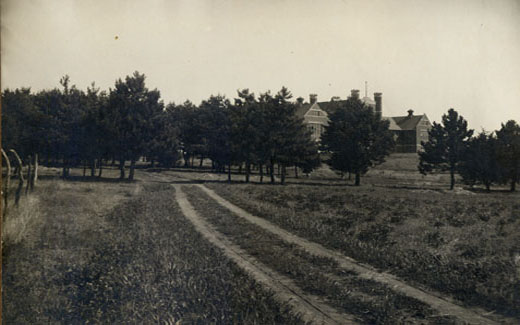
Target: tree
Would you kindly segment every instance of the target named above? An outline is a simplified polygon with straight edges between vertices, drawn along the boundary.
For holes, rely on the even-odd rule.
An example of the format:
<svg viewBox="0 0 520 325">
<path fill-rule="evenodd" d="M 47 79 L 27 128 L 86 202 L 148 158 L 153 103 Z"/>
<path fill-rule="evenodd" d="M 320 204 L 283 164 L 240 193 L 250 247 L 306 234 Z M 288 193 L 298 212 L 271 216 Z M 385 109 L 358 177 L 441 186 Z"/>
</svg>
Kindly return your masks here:
<svg viewBox="0 0 520 325">
<path fill-rule="evenodd" d="M 281 165 L 281 183 L 285 184 L 286 168 L 290 166 L 296 166 L 299 164 L 304 164 L 307 171 L 319 163 L 318 156 L 318 149 L 315 143 L 311 138 L 310 133 L 304 124 L 302 119 L 296 115 L 296 105 L 289 101 L 292 97 L 288 89 L 284 87 L 274 96 L 274 110 L 270 111 L 275 114 L 270 116 L 273 123 L 274 129 L 269 134 L 275 134 L 272 140 L 274 154 L 271 158 Z"/>
<path fill-rule="evenodd" d="M 201 131 L 203 139 L 205 155 L 211 159 L 213 168 L 220 172 L 224 171 L 225 167 L 231 163 L 231 122 L 229 116 L 230 101 L 223 96 L 212 96 L 208 99 L 203 101 L 200 106 Z"/>
<path fill-rule="evenodd" d="M 90 87 L 87 88 L 85 108 L 80 123 L 80 128 L 76 131 L 81 134 L 80 141 L 80 155 L 85 167 L 89 165 L 91 172 L 91 177 L 95 177 L 96 159 L 98 159 L 98 165 L 101 165 L 101 158 L 105 150 L 105 143 L 109 143 L 110 140 L 106 138 L 107 134 L 102 119 L 102 110 L 106 109 L 106 92 L 100 92 L 93 82 Z"/>
<path fill-rule="evenodd" d="M 459 172 L 462 177 L 464 182 L 471 185 L 482 184 L 485 186 L 487 191 L 490 191 L 490 186 L 494 183 L 500 181 L 500 170 L 497 159 L 497 139 L 491 134 L 487 135 L 484 131 L 469 140 L 461 162 L 459 166 Z"/>
<path fill-rule="evenodd" d="M 124 167 L 126 160 L 130 160 L 130 169 L 128 179 L 132 180 L 134 176 L 135 163 L 140 156 L 144 153 L 147 146 L 151 141 L 153 135 L 151 131 L 153 117 L 163 111 L 163 104 L 160 100 L 160 94 L 158 90 L 149 90 L 145 85 L 145 75 L 136 71 L 131 77 L 127 76 L 124 82 L 120 79 L 115 82 L 115 89 L 110 89 L 109 102 L 109 118 L 111 119 L 114 130 L 114 135 L 117 142 L 115 146 L 115 154 L 120 163 L 120 177 L 122 180 L 125 176 L 125 171 Z"/>
<path fill-rule="evenodd" d="M 41 117 L 41 113 L 34 104 L 34 98 L 29 88 L 23 88 L 12 91 L 7 88 L 2 94 L 2 104 L 3 108 L 2 115 L 2 147 L 7 150 L 14 149 L 21 155 L 24 160 L 30 155 L 35 153 L 40 149 L 44 138 L 40 128 L 39 123 Z"/>
<path fill-rule="evenodd" d="M 180 143 L 185 167 L 190 167 L 190 161 L 201 148 L 202 140 L 202 136 L 200 132 L 199 108 L 190 101 L 188 100 L 181 105 L 176 106 L 172 104 L 169 104 L 167 109 L 171 114 L 172 119 L 174 120 L 179 131 Z"/>
<path fill-rule="evenodd" d="M 259 119 L 259 108 L 258 103 L 253 93 L 250 93 L 248 89 L 238 90 L 238 97 L 235 101 L 235 104 L 230 107 L 230 118 L 231 124 L 230 137 L 232 145 L 231 150 L 231 160 L 236 164 L 240 165 L 245 164 L 245 181 L 249 182 L 251 170 L 251 164 L 255 161 L 257 147 L 259 136 L 258 131 L 260 130 L 259 125 L 261 123 Z"/>
<path fill-rule="evenodd" d="M 516 191 L 516 185 L 520 180 L 520 126 L 515 121 L 511 120 L 504 125 L 503 123 L 500 130 L 496 132 L 497 136 L 497 158 L 503 174 L 505 182 L 509 181 L 511 191 Z"/>
<path fill-rule="evenodd" d="M 62 175 L 65 179 L 70 173 L 70 168 L 78 164 L 81 160 L 81 154 L 82 150 L 81 145 L 84 134 L 80 132 L 82 119 L 84 118 L 87 105 L 86 97 L 84 92 L 80 90 L 74 85 L 70 86 L 70 77 L 66 75 L 59 80 L 63 88 L 59 93 L 61 98 L 51 106 L 54 116 L 52 123 L 49 127 L 57 129 L 57 155 L 62 161 L 63 170 Z"/>
<path fill-rule="evenodd" d="M 429 142 L 422 142 L 423 149 L 419 154 L 420 161 L 418 166 L 419 170 L 422 174 L 430 173 L 437 170 L 450 172 L 450 189 L 453 190 L 455 183 L 455 174 L 458 170 L 469 140 L 473 134 L 473 130 L 468 130 L 467 121 L 452 108 L 448 112 L 442 116 L 442 124 L 438 124 L 434 122 L 432 128 L 429 132 Z"/>
<path fill-rule="evenodd" d="M 145 153 L 152 163 L 152 167 L 154 166 L 154 162 L 157 161 L 164 167 L 175 167 L 180 156 L 179 129 L 176 123 L 175 117 L 172 111 L 174 105 L 168 105 L 165 111 L 155 115 L 152 120 L 152 130 L 153 136 L 149 144 Z"/>
<path fill-rule="evenodd" d="M 355 185 L 359 187 L 361 175 L 365 174 L 370 167 L 384 162 L 385 157 L 390 154 L 395 145 L 394 139 L 392 134 L 389 130 L 389 122 L 381 119 L 380 115 L 375 113 L 371 107 L 365 105 L 359 99 L 350 97 L 343 105 L 339 106 L 330 116 L 330 121 L 321 138 L 323 150 L 327 151 L 330 155 L 330 159 L 327 162 L 332 168 L 342 173 L 346 172 L 355 174 Z"/>
</svg>

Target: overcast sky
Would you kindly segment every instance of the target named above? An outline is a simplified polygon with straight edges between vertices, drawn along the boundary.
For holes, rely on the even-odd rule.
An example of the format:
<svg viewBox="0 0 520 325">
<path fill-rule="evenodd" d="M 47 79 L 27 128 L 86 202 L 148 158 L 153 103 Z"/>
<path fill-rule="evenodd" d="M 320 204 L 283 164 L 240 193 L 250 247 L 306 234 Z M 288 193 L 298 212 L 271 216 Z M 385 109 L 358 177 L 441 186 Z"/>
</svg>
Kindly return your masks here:
<svg viewBox="0 0 520 325">
<path fill-rule="evenodd" d="M 222 94 L 234 99 L 238 88 L 248 88 L 257 93 L 287 86 L 295 97 L 301 96 L 308 100 L 309 93 L 316 93 L 320 101 L 336 96 L 345 98 L 353 88 L 360 89 L 364 96 L 364 82 L 368 81 L 368 93 L 383 92 L 383 114 L 387 116 L 404 115 L 409 108 L 436 121 L 452 106 L 459 111 L 475 129 L 493 130 L 509 119 L 520 120 L 520 0 L 452 0 L 438 1 L 404 0 L 348 0 L 312 1 L 308 0 L 220 1 L 174 0 L 170 1 L 104 0 L 1 0 L 2 88 L 30 87 L 34 90 L 58 87 L 60 77 L 68 73 L 72 82 L 84 90 L 93 81 L 104 90 L 113 87 L 115 80 L 138 70 L 146 75 L 149 88 L 159 88 L 165 102 L 181 103 L 187 99 L 197 103 L 213 94 Z"/>
</svg>

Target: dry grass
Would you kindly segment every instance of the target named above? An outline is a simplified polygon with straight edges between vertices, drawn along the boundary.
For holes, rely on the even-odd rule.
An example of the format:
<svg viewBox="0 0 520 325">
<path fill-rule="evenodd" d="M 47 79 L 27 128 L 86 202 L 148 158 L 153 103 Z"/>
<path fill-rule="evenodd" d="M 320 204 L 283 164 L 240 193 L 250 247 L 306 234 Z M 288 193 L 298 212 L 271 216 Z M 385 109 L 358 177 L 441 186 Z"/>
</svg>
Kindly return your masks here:
<svg viewBox="0 0 520 325">
<path fill-rule="evenodd" d="M 145 183 L 87 182 L 66 182 L 59 180 L 44 180 L 32 196 L 40 201 L 39 212 L 33 214 L 20 241 L 11 243 L 4 252 L 3 302 L 4 322 L 8 324 L 44 324 L 51 323 L 76 324 L 99 323 L 143 324 L 158 323 L 165 324 L 216 323 L 220 324 L 243 323 L 267 324 L 272 323 L 299 324 L 299 318 L 273 300 L 271 293 L 264 290 L 202 238 L 182 216 L 173 199 L 174 195 L 172 188 L 166 185 L 149 185 Z"/>
<path fill-rule="evenodd" d="M 506 193 L 480 194 L 464 191 L 459 192 L 372 187 L 294 185 L 283 187 L 279 186 L 236 184 L 208 184 L 217 192 L 232 202 L 301 236 L 341 251 L 359 260 L 396 274 L 409 280 L 446 293 L 470 305 L 485 307 L 509 316 L 520 318 L 520 279 L 518 256 L 520 252 L 520 210 L 519 195 Z"/>
<path fill-rule="evenodd" d="M 360 278 L 354 273 L 345 271 L 338 267 L 337 263 L 331 259 L 314 256 L 274 235 L 238 217 L 217 203 L 197 187 L 185 187 L 184 189 L 196 210 L 236 244 L 267 266 L 294 280 L 296 284 L 308 293 L 323 297 L 333 306 L 357 317 L 360 323 L 376 324 L 431 323 L 441 322 L 446 325 L 455 321 L 451 318 L 440 315 L 423 303 L 395 292 L 391 289 L 377 282 Z"/>
</svg>

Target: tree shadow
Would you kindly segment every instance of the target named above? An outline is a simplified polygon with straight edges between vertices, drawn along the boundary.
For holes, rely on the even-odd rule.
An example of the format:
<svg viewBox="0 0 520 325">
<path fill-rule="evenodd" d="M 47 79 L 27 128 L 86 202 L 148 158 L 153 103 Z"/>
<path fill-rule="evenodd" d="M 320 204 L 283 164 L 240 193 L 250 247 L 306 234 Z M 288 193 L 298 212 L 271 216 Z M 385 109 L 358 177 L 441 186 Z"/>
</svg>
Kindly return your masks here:
<svg viewBox="0 0 520 325">
<path fill-rule="evenodd" d="M 102 177 L 94 176 L 82 176 L 72 175 L 65 178 L 58 175 L 39 175 L 38 178 L 40 180 L 63 180 L 69 182 L 93 183 L 134 183 L 140 180 L 137 179 L 131 180 L 126 179 Z"/>
</svg>

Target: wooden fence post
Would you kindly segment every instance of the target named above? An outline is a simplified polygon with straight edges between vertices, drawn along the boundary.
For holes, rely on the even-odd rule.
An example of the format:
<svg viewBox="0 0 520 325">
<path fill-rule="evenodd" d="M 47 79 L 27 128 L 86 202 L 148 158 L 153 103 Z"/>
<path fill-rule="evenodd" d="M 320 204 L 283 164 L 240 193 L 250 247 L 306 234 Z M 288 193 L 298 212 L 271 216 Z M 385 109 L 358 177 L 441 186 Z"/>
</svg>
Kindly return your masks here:
<svg viewBox="0 0 520 325">
<path fill-rule="evenodd" d="M 31 188 L 32 176 L 32 172 L 31 165 L 32 159 L 31 155 L 29 155 L 27 161 L 27 167 L 28 165 L 27 172 L 27 183 L 25 193 L 27 195 L 30 188 Z"/>
<path fill-rule="evenodd" d="M 24 180 L 22 170 L 23 164 L 22 166 L 22 161 L 17 153 L 13 148 L 9 151 L 12 152 L 16 158 L 19 181 L 19 182 L 17 190 L 15 194 L 15 205 L 18 205 L 20 199 L 21 193 L 23 186 Z"/>
<path fill-rule="evenodd" d="M 34 158 L 34 169 L 33 173 L 32 188 L 37 183 L 38 179 L 38 173 L 39 161 L 38 153 L 35 153 Z"/>
<path fill-rule="evenodd" d="M 11 165 L 7 155 L 3 149 L 1 149 L 2 156 L 7 168 L 7 172 L 6 176 L 4 193 L 3 197 L 4 203 L 3 215 L 4 221 L 6 216 L 8 208 L 8 201 L 10 185 L 11 171 Z"/>
</svg>

